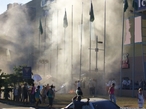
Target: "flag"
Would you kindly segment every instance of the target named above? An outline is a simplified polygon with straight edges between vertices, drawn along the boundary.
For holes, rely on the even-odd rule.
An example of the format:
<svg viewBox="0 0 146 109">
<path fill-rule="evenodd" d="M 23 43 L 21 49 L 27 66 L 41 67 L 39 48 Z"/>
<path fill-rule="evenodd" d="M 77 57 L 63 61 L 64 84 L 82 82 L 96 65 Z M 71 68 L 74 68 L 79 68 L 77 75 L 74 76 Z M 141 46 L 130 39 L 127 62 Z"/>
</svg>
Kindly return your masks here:
<svg viewBox="0 0 146 109">
<path fill-rule="evenodd" d="M 128 4 L 127 0 L 124 0 L 124 11 L 125 13 L 128 8 Z"/>
<path fill-rule="evenodd" d="M 82 3 L 82 9 L 81 20 L 81 24 L 83 24 L 83 1 Z"/>
<path fill-rule="evenodd" d="M 92 2 L 91 1 L 91 6 L 89 16 L 90 14 L 90 21 L 93 22 L 94 20 L 94 15 Z"/>
<path fill-rule="evenodd" d="M 134 30 L 135 34 L 135 43 L 141 43 L 142 41 L 142 17 L 140 16 L 136 17 L 135 16 L 135 21 L 134 25 L 135 23 L 134 29 L 135 27 L 135 32 Z"/>
<path fill-rule="evenodd" d="M 81 19 L 81 24 L 83 24 L 83 14 L 82 12 Z"/>
<path fill-rule="evenodd" d="M 133 1 L 132 7 L 135 9 L 133 10 L 136 10 L 138 9 L 138 3 L 134 0 Z"/>
<path fill-rule="evenodd" d="M 63 21 L 63 26 L 65 29 L 68 25 L 67 16 L 66 10 L 65 9 L 65 13 Z"/>
<path fill-rule="evenodd" d="M 42 24 L 40 19 L 40 23 L 39 28 L 40 34 L 43 34 L 43 29 Z"/>
</svg>

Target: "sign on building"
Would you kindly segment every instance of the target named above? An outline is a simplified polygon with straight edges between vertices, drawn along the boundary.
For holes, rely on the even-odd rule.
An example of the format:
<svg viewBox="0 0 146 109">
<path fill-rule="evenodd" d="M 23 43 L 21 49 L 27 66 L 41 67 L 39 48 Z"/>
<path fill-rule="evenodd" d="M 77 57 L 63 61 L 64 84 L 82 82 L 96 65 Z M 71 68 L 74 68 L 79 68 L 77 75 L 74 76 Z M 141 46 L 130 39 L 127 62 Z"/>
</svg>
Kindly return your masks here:
<svg viewBox="0 0 146 109">
<path fill-rule="evenodd" d="M 142 11 L 146 11 L 146 0 L 135 0 L 135 4 L 137 4 L 137 10 L 135 10 L 139 12 Z"/>
</svg>

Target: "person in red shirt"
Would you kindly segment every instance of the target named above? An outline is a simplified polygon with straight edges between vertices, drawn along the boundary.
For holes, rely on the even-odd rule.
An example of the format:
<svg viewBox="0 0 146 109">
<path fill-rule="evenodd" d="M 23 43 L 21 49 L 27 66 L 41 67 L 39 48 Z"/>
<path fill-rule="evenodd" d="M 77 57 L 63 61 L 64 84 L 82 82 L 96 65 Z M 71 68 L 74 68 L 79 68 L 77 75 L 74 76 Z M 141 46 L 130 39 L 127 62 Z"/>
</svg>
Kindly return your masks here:
<svg viewBox="0 0 146 109">
<path fill-rule="evenodd" d="M 115 83 L 112 83 L 112 84 L 111 88 L 110 86 L 108 91 L 109 95 L 109 99 L 115 103 L 116 103 L 115 93 L 115 89 L 114 86 L 115 88 Z"/>
</svg>

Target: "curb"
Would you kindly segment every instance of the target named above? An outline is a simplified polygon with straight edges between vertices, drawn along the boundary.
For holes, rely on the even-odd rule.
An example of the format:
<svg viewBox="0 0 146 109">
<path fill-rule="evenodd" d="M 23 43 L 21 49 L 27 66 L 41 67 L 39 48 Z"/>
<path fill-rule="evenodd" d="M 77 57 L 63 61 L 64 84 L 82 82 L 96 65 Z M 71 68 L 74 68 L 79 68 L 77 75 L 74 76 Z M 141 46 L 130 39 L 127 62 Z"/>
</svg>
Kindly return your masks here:
<svg viewBox="0 0 146 109">
<path fill-rule="evenodd" d="M 16 106 L 27 107 L 31 107 L 35 108 L 34 104 L 25 103 L 19 102 L 17 103 L 13 101 L 7 100 L 8 101 L 0 99 L 0 102 L 6 104 Z M 47 108 L 47 106 L 39 106 L 39 108 Z"/>
</svg>

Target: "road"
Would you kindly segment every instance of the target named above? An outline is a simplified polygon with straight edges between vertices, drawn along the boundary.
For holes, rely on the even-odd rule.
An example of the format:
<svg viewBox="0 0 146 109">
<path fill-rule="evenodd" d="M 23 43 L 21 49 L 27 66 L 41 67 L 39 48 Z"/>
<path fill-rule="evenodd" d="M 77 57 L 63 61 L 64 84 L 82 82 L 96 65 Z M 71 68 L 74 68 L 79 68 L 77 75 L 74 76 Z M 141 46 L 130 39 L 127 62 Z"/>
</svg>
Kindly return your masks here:
<svg viewBox="0 0 146 109">
<path fill-rule="evenodd" d="M 22 107 L 14 106 L 6 104 L 0 103 L 0 109 L 34 109 L 36 108 L 28 107 Z"/>
</svg>

